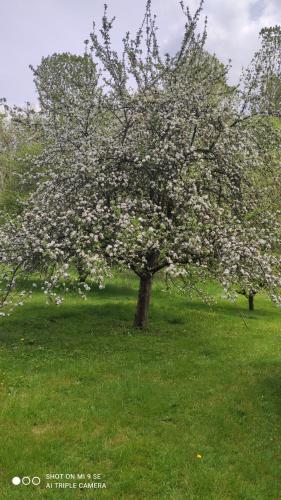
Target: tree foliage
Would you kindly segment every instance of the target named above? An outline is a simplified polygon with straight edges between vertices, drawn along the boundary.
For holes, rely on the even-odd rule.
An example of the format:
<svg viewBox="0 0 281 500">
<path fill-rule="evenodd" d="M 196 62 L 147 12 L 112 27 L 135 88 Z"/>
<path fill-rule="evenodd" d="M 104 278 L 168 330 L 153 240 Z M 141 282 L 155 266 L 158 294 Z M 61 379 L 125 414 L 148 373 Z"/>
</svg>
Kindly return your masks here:
<svg viewBox="0 0 281 500">
<path fill-rule="evenodd" d="M 260 48 L 255 54 L 250 65 L 245 72 L 245 84 L 249 98 L 251 95 L 251 107 L 252 111 L 262 114 L 281 117 L 281 26 L 273 26 L 271 27 L 264 27 L 260 32 L 260 38 L 261 44 Z"/>
<path fill-rule="evenodd" d="M 21 210 L 21 205 L 20 200 L 26 199 L 33 186 L 31 182 L 22 182 L 23 173 L 28 173 L 33 163 L 35 156 L 39 154 L 41 150 L 40 135 L 36 124 L 37 118 L 34 119 L 35 111 L 28 105 L 23 109 L 15 107 L 11 109 L 5 105 L 0 120 L 0 206 L 5 215 L 16 213 Z"/>
</svg>

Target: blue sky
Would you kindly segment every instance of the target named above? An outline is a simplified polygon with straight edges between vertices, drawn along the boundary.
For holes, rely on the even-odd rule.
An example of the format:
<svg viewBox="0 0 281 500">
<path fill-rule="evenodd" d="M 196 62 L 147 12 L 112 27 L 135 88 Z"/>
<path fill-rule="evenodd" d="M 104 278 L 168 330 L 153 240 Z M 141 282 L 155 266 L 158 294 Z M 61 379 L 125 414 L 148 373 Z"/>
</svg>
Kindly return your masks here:
<svg viewBox="0 0 281 500">
<path fill-rule="evenodd" d="M 102 16 L 104 0 L 1 0 L 0 59 L 0 97 L 6 97 L 9 103 L 20 105 L 27 101 L 36 102 L 36 95 L 29 64 L 38 65 L 42 57 L 53 53 L 66 51 L 78 54 L 83 52 L 83 42 L 91 33 L 93 19 L 99 23 Z M 208 34 L 207 47 L 210 52 L 214 52 L 225 62 L 231 57 L 233 66 L 230 78 L 233 83 L 238 79 L 242 66 L 247 65 L 258 45 L 258 34 L 262 26 L 281 24 L 281 0 L 205 0 L 204 14 L 208 16 Z M 181 37 L 184 20 L 177 0 L 153 0 L 153 10 L 158 15 L 160 44 L 165 52 L 176 49 Z M 128 30 L 134 32 L 141 22 L 146 0 L 108 0 L 109 12 L 117 17 L 113 41 L 118 50 L 124 33 Z M 187 2 L 193 12 L 198 4 L 198 0 L 191 0 Z"/>
</svg>

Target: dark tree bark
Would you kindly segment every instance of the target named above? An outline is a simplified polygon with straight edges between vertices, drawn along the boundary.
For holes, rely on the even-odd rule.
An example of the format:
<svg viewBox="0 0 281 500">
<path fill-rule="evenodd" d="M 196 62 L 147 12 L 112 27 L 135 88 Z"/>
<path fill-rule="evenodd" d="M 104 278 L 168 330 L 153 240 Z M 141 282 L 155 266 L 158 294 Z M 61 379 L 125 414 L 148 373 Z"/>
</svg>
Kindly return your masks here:
<svg viewBox="0 0 281 500">
<path fill-rule="evenodd" d="M 151 274 L 147 274 L 140 277 L 140 281 L 138 294 L 138 298 L 135 316 L 134 323 L 134 327 L 137 328 L 143 329 L 147 326 L 148 320 L 148 315 L 151 295 L 152 281 L 153 276 Z"/>
<path fill-rule="evenodd" d="M 251 289 L 248 296 L 248 300 L 249 310 L 252 311 L 254 310 L 254 300 L 255 292 L 252 290 Z"/>
<path fill-rule="evenodd" d="M 80 283 L 81 282 L 86 282 L 87 278 L 89 274 L 89 273 L 85 268 L 81 260 L 77 258 L 76 267 L 78 274 Z"/>
</svg>

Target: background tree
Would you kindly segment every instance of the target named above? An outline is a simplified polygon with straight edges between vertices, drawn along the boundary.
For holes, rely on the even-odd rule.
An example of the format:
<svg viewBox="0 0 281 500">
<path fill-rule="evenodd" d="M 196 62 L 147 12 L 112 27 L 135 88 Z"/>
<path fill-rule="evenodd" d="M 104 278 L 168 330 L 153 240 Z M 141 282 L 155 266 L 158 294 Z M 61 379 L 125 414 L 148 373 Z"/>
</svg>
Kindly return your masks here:
<svg viewBox="0 0 281 500">
<path fill-rule="evenodd" d="M 281 132 L 280 123 L 278 118 L 273 119 L 271 118 L 257 115 L 249 122 L 249 126 L 255 126 L 258 122 L 258 141 L 260 149 L 260 155 L 261 161 L 260 168 L 254 171 L 252 180 L 256 189 L 259 193 L 257 197 L 258 202 L 257 205 L 248 215 L 249 220 L 255 219 L 255 224 L 258 224 L 267 218 L 272 218 L 271 222 L 268 226 L 269 230 L 266 239 L 271 239 L 271 247 L 273 252 L 276 256 L 280 255 L 280 247 L 279 243 L 281 206 L 280 201 L 281 175 L 281 158 L 280 154 L 281 138 Z M 254 300 L 257 293 L 267 287 L 268 283 L 261 278 L 250 280 L 246 286 L 238 288 L 238 293 L 242 294 L 247 298 L 249 310 L 254 310 Z M 273 125 L 270 130 L 267 123 L 269 119 Z M 249 269 L 253 268 L 253 263 L 249 262 Z"/>
<path fill-rule="evenodd" d="M 34 81 L 38 92 L 39 102 L 47 121 L 45 133 L 45 139 L 49 145 L 57 147 L 66 154 L 66 146 L 68 152 L 78 149 L 85 138 L 91 139 L 92 135 L 92 129 L 100 125 L 99 112 L 101 93 L 97 87 L 98 76 L 95 64 L 87 49 L 89 41 L 85 40 L 85 51 L 83 56 L 73 55 L 69 53 L 55 54 L 42 59 L 41 64 L 36 69 L 31 66 L 34 76 Z M 78 255 L 75 264 L 80 281 L 84 282 L 89 274 L 81 258 Z M 52 154 L 56 155 L 54 148 Z M 50 136 L 50 127 L 52 131 Z"/>
<path fill-rule="evenodd" d="M 280 128 L 281 106 L 281 26 L 265 27 L 260 31 L 260 38 L 261 44 L 260 48 L 255 54 L 247 70 L 244 72 L 241 91 L 244 96 L 244 103 L 248 106 L 249 114 L 248 123 L 250 127 L 257 127 L 257 139 L 262 160 L 260 168 L 255 171 L 253 180 L 260 191 L 259 203 L 254 212 L 259 214 L 259 210 L 276 212 L 276 216 L 281 207 L 279 202 L 280 180 L 280 149 L 281 143 Z M 261 279 L 257 284 L 254 279 L 253 287 L 249 283 L 245 286 L 238 288 L 238 293 L 244 294 L 248 301 L 249 309 L 254 310 L 254 298 L 257 292 L 268 285 Z M 272 127 L 267 127 L 269 122 Z M 279 250 L 275 246 L 275 252 Z M 249 268 L 253 267 L 250 262 Z M 268 138 L 270 133 L 270 141 Z"/>
<path fill-rule="evenodd" d="M 0 207 L 3 212 L 7 214 L 12 214 L 17 212 L 21 209 L 20 200 L 27 198 L 28 194 L 32 189 L 33 185 L 27 182 L 21 183 L 22 174 L 29 171 L 32 167 L 34 157 L 40 153 L 42 138 L 39 131 L 39 120 L 38 113 L 27 103 L 26 108 L 20 108 L 16 107 L 10 108 L 4 103 L 2 104 L 3 112 L 0 119 Z"/>
<path fill-rule="evenodd" d="M 281 117 L 281 26 L 276 26 L 272 27 L 264 27 L 260 32 L 261 47 L 255 54 L 250 65 L 245 72 L 245 88 L 250 98 L 252 112 Z"/>
</svg>

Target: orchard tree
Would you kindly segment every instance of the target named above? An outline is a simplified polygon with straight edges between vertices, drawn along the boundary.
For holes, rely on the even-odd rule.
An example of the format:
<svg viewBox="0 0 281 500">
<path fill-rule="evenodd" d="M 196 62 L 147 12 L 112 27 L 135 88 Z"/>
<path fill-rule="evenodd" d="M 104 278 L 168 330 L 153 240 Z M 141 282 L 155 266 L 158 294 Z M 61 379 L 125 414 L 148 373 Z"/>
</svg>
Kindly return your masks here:
<svg viewBox="0 0 281 500">
<path fill-rule="evenodd" d="M 28 183 L 21 183 L 22 174 L 29 171 L 33 163 L 34 157 L 41 152 L 41 139 L 38 124 L 38 115 L 28 102 L 24 108 L 14 107 L 10 109 L 2 99 L 2 108 L 3 112 L 0 116 L 0 208 L 6 212 L 13 213 L 20 210 L 20 205 L 19 200 L 27 197 L 33 186 Z"/>
<path fill-rule="evenodd" d="M 4 112 L 0 113 L 0 191 L 2 192 L 9 176 L 9 152 L 13 146 L 13 139 L 11 131 Z"/>
<path fill-rule="evenodd" d="M 245 72 L 245 85 L 250 99 L 252 111 L 262 114 L 281 117 L 281 26 L 264 27 L 260 32 L 260 38 L 261 44 L 259 49 L 255 54 L 250 65 Z"/>
<path fill-rule="evenodd" d="M 73 55 L 69 53 L 55 54 L 42 59 L 41 64 L 36 69 L 31 66 L 34 76 L 34 80 L 38 93 L 39 101 L 41 108 L 44 112 L 44 118 L 41 124 L 45 133 L 45 141 L 55 147 L 52 154 L 57 155 L 56 147 L 59 147 L 59 154 L 77 150 L 85 140 L 94 137 L 92 129 L 99 126 L 102 134 L 100 111 L 102 92 L 97 86 L 98 78 L 95 64 L 91 55 L 87 53 L 87 41 L 85 41 L 86 49 L 83 56 Z M 82 259 L 78 254 L 75 264 L 80 280 L 84 283 L 89 273 Z"/>
<path fill-rule="evenodd" d="M 93 135 L 91 129 L 100 119 L 100 110 L 102 91 L 98 86 L 98 75 L 92 55 L 88 54 L 86 49 L 83 56 L 78 56 L 67 53 L 57 54 L 43 58 L 40 65 L 35 69 L 31 66 L 34 76 L 34 81 L 38 92 L 39 102 L 44 118 L 41 123 L 45 130 L 45 137 L 50 143 L 55 144 L 61 148 L 79 149 L 85 137 Z"/>
<path fill-rule="evenodd" d="M 197 32 L 203 1 L 193 16 L 181 1 L 181 6 L 186 22 L 181 44 L 176 55 L 162 55 L 158 45 L 156 21 L 148 0 L 143 23 L 134 38 L 128 32 L 123 39 L 123 52 L 120 56 L 111 46 L 111 32 L 114 20 L 109 18 L 105 10 L 99 35 L 95 26 L 86 45 L 85 55 L 78 60 L 69 55 L 56 55 L 42 62 L 35 72 L 35 80 L 40 99 L 46 147 L 36 162 L 36 189 L 27 202 L 21 215 L 1 229 L 1 260 L 4 266 L 3 306 L 12 307 L 11 292 L 16 289 L 16 276 L 37 271 L 47 274 L 43 288 L 57 303 L 61 302 L 60 288 L 66 288 L 70 265 L 79 259 L 95 280 L 103 286 L 104 277 L 110 274 L 112 266 L 131 269 L 139 278 L 139 291 L 134 323 L 135 327 L 144 328 L 147 324 L 153 277 L 163 269 L 172 277 L 180 277 L 192 285 L 193 268 L 216 275 L 227 289 L 232 287 L 238 268 L 242 268 L 251 242 L 256 272 L 266 280 L 271 295 L 277 302 L 280 283 L 278 257 L 273 257 L 271 241 L 264 228 L 270 233 L 271 224 L 276 240 L 278 232 L 267 215 L 249 218 L 257 204 L 258 193 L 251 179 L 261 163 L 256 127 L 248 127 L 248 103 L 243 100 L 246 94 L 225 85 L 228 69 L 205 51 L 206 25 L 202 33 Z M 80 282 L 77 287 L 83 296 L 89 285 Z"/>
<path fill-rule="evenodd" d="M 257 202 L 256 207 L 252 207 L 248 215 L 249 220 L 256 214 L 263 213 L 262 219 L 271 218 L 271 222 L 268 226 L 267 240 L 271 240 L 270 246 L 273 248 L 275 256 L 281 251 L 273 241 L 279 233 L 280 208 L 281 164 L 280 148 L 281 144 L 280 124 L 281 110 L 281 26 L 273 27 L 264 27 L 260 32 L 260 38 L 261 44 L 259 49 L 255 54 L 249 66 L 244 73 L 241 84 L 241 93 L 243 106 L 248 109 L 248 127 L 256 127 L 256 139 L 259 149 L 260 163 L 259 167 L 253 171 L 252 181 L 259 191 L 259 195 L 255 197 Z M 249 256 L 246 270 L 245 265 L 232 269 L 238 273 L 232 275 L 234 287 L 238 294 L 242 294 L 247 298 L 249 310 L 254 310 L 254 298 L 259 291 L 271 288 L 271 283 L 263 278 L 264 273 L 257 272 L 260 268 L 251 257 L 252 242 L 249 240 Z M 255 222 L 260 223 L 259 215 Z M 275 272 L 278 276 L 278 268 Z"/>
<path fill-rule="evenodd" d="M 227 280 L 232 282 L 232 286 L 226 287 L 233 292 L 245 296 L 250 311 L 254 310 L 254 300 L 257 293 L 263 290 L 271 295 L 272 287 L 271 279 L 265 279 L 269 274 L 264 272 L 264 268 L 260 266 L 256 259 L 255 239 L 251 234 L 252 230 L 256 231 L 259 225 L 260 243 L 263 243 L 264 249 L 271 249 L 268 253 L 272 265 L 275 269 L 275 275 L 277 279 L 280 272 L 279 260 L 280 250 L 280 216 L 281 212 L 280 197 L 281 175 L 280 149 L 281 143 L 281 132 L 279 119 L 257 114 L 247 115 L 247 129 L 255 128 L 255 138 L 259 151 L 259 164 L 251 172 L 251 179 L 252 189 L 243 194 L 252 198 L 245 203 L 250 208 L 244 219 L 248 221 L 251 226 L 243 243 L 249 247 L 239 259 L 239 265 L 232 266 Z M 233 257 L 235 252 L 234 248 Z"/>
<path fill-rule="evenodd" d="M 242 84 L 244 95 L 244 103 L 252 117 L 252 123 L 248 126 L 257 126 L 257 141 L 259 145 L 261 162 L 260 167 L 254 174 L 254 183 L 261 189 L 256 212 L 261 211 L 277 215 L 280 208 L 281 164 L 280 148 L 281 144 L 280 124 L 281 110 L 281 26 L 265 27 L 260 31 L 261 45 L 244 74 Z M 252 286 L 249 282 L 236 290 L 247 298 L 249 310 L 254 310 L 254 299 L 257 293 L 268 286 L 267 280 L 259 279 L 252 279 Z M 274 245 L 275 254 L 281 250 Z M 249 261 L 249 270 L 254 266 Z M 268 237 L 274 236 L 270 230 Z M 236 283 L 241 276 L 237 276 Z"/>
</svg>

